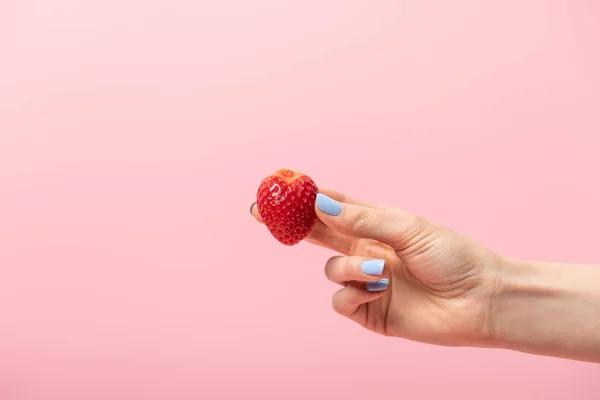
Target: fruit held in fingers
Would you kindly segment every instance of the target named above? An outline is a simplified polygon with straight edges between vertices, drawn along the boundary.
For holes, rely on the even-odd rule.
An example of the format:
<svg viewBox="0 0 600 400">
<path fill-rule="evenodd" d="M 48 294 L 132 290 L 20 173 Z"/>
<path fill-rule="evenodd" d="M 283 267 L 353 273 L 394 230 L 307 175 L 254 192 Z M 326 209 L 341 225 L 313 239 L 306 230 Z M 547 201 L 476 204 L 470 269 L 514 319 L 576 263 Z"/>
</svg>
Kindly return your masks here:
<svg viewBox="0 0 600 400">
<path fill-rule="evenodd" d="M 318 188 L 312 179 L 307 175 L 286 169 L 280 169 L 273 174 L 266 177 L 261 183 L 257 193 L 257 209 L 264 223 L 273 236 L 284 245 L 292 246 L 298 243 L 308 236 L 316 222 L 315 204 Z"/>
</svg>

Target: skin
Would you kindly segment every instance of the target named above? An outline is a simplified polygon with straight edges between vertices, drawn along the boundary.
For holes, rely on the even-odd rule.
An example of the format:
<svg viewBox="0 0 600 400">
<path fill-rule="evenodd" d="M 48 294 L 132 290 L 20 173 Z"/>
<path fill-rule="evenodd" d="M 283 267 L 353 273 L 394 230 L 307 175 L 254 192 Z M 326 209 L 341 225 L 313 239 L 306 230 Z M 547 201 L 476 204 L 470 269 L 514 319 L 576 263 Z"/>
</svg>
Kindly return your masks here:
<svg viewBox="0 0 600 400">
<path fill-rule="evenodd" d="M 600 266 L 594 266 L 539 263 L 510 260 L 495 253 L 470 238 L 399 209 L 370 205 L 329 189 L 319 189 L 321 193 L 339 202 L 343 208 L 338 216 L 328 215 L 315 206 L 319 220 L 305 241 L 339 252 L 325 263 L 325 276 L 342 287 L 333 295 L 332 304 L 335 311 L 378 334 L 446 346 L 492 347 L 600 363 Z M 381 276 L 366 275 L 361 271 L 360 264 L 367 259 L 385 259 L 385 268 Z M 389 278 L 389 285 L 386 290 L 373 292 L 366 290 L 366 282 Z M 262 222 L 254 204 L 250 211 L 257 221 Z"/>
</svg>

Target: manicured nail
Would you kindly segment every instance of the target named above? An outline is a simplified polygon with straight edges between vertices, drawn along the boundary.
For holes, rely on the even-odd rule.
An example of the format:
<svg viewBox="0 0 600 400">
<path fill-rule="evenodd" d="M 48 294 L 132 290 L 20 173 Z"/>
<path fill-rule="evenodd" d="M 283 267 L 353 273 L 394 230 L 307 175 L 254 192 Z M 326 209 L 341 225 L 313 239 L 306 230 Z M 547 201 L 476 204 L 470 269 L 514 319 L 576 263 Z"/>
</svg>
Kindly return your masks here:
<svg viewBox="0 0 600 400">
<path fill-rule="evenodd" d="M 366 288 L 369 291 L 382 291 L 387 289 L 389 284 L 389 279 L 385 278 L 377 281 L 367 283 Z"/>
<path fill-rule="evenodd" d="M 342 205 L 338 202 L 325 195 L 318 193 L 316 199 L 317 207 L 323 212 L 329 215 L 338 216 L 342 211 Z"/>
<path fill-rule="evenodd" d="M 370 275 L 381 275 L 383 272 L 385 265 L 385 260 L 381 260 L 376 259 L 372 260 L 367 260 L 362 262 L 361 265 L 361 269 L 363 273 Z"/>
<path fill-rule="evenodd" d="M 257 202 L 255 202 L 251 204 L 250 209 L 250 214 L 253 215 L 253 211 L 252 213 L 253 208 L 256 203 Z"/>
</svg>

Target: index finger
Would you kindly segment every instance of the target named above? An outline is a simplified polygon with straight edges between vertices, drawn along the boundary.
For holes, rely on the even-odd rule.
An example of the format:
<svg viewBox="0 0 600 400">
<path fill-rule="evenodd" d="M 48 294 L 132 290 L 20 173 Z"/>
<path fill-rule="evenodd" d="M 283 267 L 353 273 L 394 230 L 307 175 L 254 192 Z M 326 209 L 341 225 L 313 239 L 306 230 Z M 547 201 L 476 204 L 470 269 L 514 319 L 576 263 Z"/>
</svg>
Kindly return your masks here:
<svg viewBox="0 0 600 400">
<path fill-rule="evenodd" d="M 348 204 L 352 204 L 370 208 L 382 208 L 357 199 L 351 197 L 345 194 L 331 189 L 325 188 L 319 188 L 319 193 L 325 194 L 327 196 L 340 202 Z"/>
<path fill-rule="evenodd" d="M 355 239 L 349 236 L 336 231 L 330 228 L 318 219 L 306 239 L 309 242 L 335 251 L 348 256 L 351 253 L 353 245 Z M 256 202 L 251 204 L 250 211 L 252 215 L 259 223 L 264 224 L 264 222 L 261 217 L 256 206 Z"/>
</svg>

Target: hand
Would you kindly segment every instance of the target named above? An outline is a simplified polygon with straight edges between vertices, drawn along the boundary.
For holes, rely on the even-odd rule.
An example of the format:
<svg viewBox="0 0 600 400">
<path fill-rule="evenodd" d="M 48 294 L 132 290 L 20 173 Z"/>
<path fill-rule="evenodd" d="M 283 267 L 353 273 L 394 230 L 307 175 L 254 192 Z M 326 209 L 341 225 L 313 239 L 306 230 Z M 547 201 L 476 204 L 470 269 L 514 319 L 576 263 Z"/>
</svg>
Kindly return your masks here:
<svg viewBox="0 0 600 400">
<path fill-rule="evenodd" d="M 333 295 L 332 305 L 335 310 L 370 330 L 380 334 L 447 346 L 484 346 L 489 338 L 492 301 L 496 288 L 501 257 L 475 242 L 450 230 L 398 209 L 370 205 L 330 190 L 321 190 L 317 198 L 316 210 L 319 220 L 306 240 L 344 255 L 330 258 L 325 265 L 325 275 L 332 281 L 344 287 Z M 254 204 L 250 209 L 254 217 L 262 222 Z"/>
</svg>

